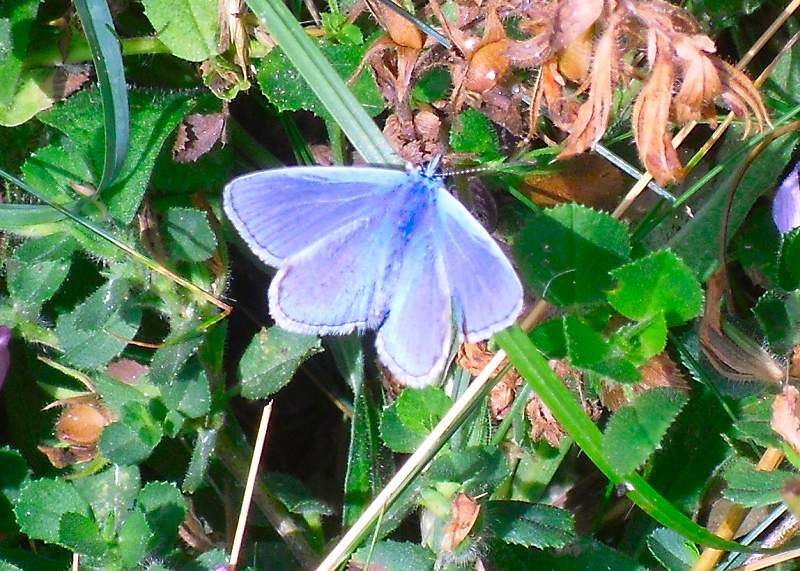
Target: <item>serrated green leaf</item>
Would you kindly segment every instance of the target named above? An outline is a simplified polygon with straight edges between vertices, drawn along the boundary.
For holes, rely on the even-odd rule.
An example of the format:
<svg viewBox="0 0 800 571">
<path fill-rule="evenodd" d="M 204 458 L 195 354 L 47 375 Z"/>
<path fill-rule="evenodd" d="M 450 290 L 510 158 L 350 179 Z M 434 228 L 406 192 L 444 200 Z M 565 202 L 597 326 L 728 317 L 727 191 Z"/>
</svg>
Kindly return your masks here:
<svg viewBox="0 0 800 571">
<path fill-rule="evenodd" d="M 102 402 L 117 414 L 121 414 L 123 407 L 130 402 L 138 402 L 144 404 L 148 402 L 149 398 L 135 387 L 102 373 L 95 373 L 94 378 L 95 386 L 97 394 L 102 398 Z"/>
<path fill-rule="evenodd" d="M 409 542 L 399 542 L 389 540 L 379 542 L 373 545 L 366 545 L 355 552 L 350 561 L 351 566 L 363 566 L 369 562 L 370 568 L 375 567 L 387 571 L 402 571 L 417 570 L 422 571 L 434 569 L 435 557 L 431 551 L 417 544 Z"/>
<path fill-rule="evenodd" d="M 113 466 L 97 474 L 74 480 L 75 487 L 81 495 L 91 506 L 95 521 L 101 526 L 105 525 L 110 519 L 116 525 L 122 524 L 127 517 L 141 486 L 141 480 L 138 467 L 134 466 Z"/>
<path fill-rule="evenodd" d="M 482 505 L 483 521 L 488 532 L 504 542 L 540 548 L 565 546 L 575 538 L 575 528 L 572 516 L 567 511 L 549 506 L 519 501 L 489 501 Z"/>
<path fill-rule="evenodd" d="M 514 255 L 524 278 L 540 294 L 557 305 L 565 306 L 598 302 L 604 300 L 604 292 L 613 286 L 609 271 L 630 260 L 630 247 L 628 231 L 622 223 L 606 214 L 575 204 L 567 204 L 534 213 L 514 243 Z"/>
<path fill-rule="evenodd" d="M 452 405 L 452 401 L 441 388 L 431 386 L 421 389 L 405 388 L 397 398 L 395 402 L 400 421 L 412 431 L 419 434 L 426 435 L 433 429 Z"/>
<path fill-rule="evenodd" d="M 596 372 L 622 382 L 635 382 L 640 379 L 640 375 L 635 365 L 619 354 L 615 354 L 610 344 L 604 339 L 602 335 L 581 319 L 573 316 L 565 316 L 563 319 L 568 355 L 571 364 L 577 367 Z"/>
<path fill-rule="evenodd" d="M 35 240 L 29 240 L 14 250 L 12 257 L 6 262 L 7 278 L 7 287 L 16 307 L 32 317 L 36 317 L 40 306 L 54 295 L 68 275 L 71 264 L 71 254 L 77 245 L 71 237 L 59 234 Z"/>
<path fill-rule="evenodd" d="M 25 181 L 44 198 L 59 205 L 69 205 L 77 198 L 77 194 L 69 185 L 74 182 L 89 184 L 93 182 L 92 166 L 83 149 L 79 144 L 68 140 L 42 147 L 35 151 L 22 166 L 21 170 Z"/>
<path fill-rule="evenodd" d="M 739 404 L 737 418 L 734 424 L 734 437 L 740 440 L 750 441 L 760 446 L 780 448 L 781 444 L 779 436 L 771 427 L 772 407 L 773 398 L 760 395 L 742 399 Z"/>
<path fill-rule="evenodd" d="M 172 410 L 178 411 L 190 418 L 199 418 L 207 414 L 210 408 L 211 396 L 208 379 L 205 371 L 197 359 L 191 359 L 173 379 L 161 387 L 161 398 L 165 405 Z"/>
<path fill-rule="evenodd" d="M 178 527 L 184 519 L 187 507 L 185 499 L 173 484 L 164 482 L 150 482 L 140 492 L 137 499 L 137 505 L 144 513 L 148 526 L 153 533 L 154 540 L 160 546 L 170 546 L 176 538 Z"/>
<path fill-rule="evenodd" d="M 0 110 L 8 106 L 17 90 L 17 86 L 30 39 L 30 30 L 39 7 L 39 0 L 5 0 L 0 6 Z"/>
<path fill-rule="evenodd" d="M 603 436 L 603 447 L 605 455 L 619 473 L 624 474 L 636 471 L 659 446 L 666 432 L 688 400 L 685 394 L 675 389 L 667 388 L 655 388 L 640 393 L 631 403 L 620 408 L 610 419 Z"/>
<path fill-rule="evenodd" d="M 167 210 L 164 223 L 168 246 L 173 256 L 180 260 L 198 262 L 206 260 L 212 256 L 216 250 L 217 244 L 216 238 L 207 218 L 206 213 L 196 209 L 175 207 Z"/>
<path fill-rule="evenodd" d="M 276 108 L 282 111 L 292 111 L 307 110 L 328 121 L 332 121 L 333 117 L 321 103 L 308 83 L 301 77 L 281 50 L 276 47 L 265 56 L 258 66 L 257 77 L 259 86 L 264 94 Z M 348 79 L 359 65 L 367 47 L 351 44 L 347 45 L 319 42 L 318 47 L 323 56 L 328 60 L 341 78 Z M 371 116 L 379 114 L 384 108 L 384 102 L 378 91 L 371 71 L 365 70 L 351 87 L 352 92 L 366 112 Z"/>
<path fill-rule="evenodd" d="M 315 336 L 295 334 L 275 326 L 263 330 L 254 337 L 243 355 L 239 365 L 239 370 L 242 386 L 242 395 L 246 398 L 255 399 L 266 398 L 276 392 L 290 381 L 300 364 L 312 355 L 322 350 L 319 338 Z"/>
<path fill-rule="evenodd" d="M 574 542 L 568 549 L 559 551 L 530 549 L 523 546 L 503 543 L 497 540 L 491 542 L 491 559 L 495 567 L 504 571 L 522 571 L 537 570 L 560 571 L 607 570 L 620 571 L 646 571 L 645 567 L 638 564 L 628 556 L 600 542 L 587 538 L 581 538 Z"/>
<path fill-rule="evenodd" d="M 500 155 L 498 137 L 493 125 L 486 116 L 476 109 L 466 108 L 456 119 L 454 127 L 450 133 L 450 145 L 453 152 L 475 155 L 485 160 L 497 159 Z"/>
<path fill-rule="evenodd" d="M 101 435 L 98 445 L 100 452 L 113 463 L 124 465 L 130 465 L 139 463 L 148 457 L 161 440 L 163 433 L 161 426 L 157 423 L 148 410 L 146 406 L 138 402 L 130 402 L 123 407 L 121 419 L 105 427 Z"/>
<path fill-rule="evenodd" d="M 69 548 L 77 553 L 91 557 L 100 557 L 109 550 L 106 542 L 102 539 L 97 525 L 90 517 L 77 513 L 68 512 L 61 516 L 59 524 L 59 539 L 58 543 Z"/>
<path fill-rule="evenodd" d="M 800 342 L 800 289 L 789 292 L 780 292 L 772 290 L 767 292 L 761 297 L 753 308 L 753 312 L 768 340 L 773 351 L 780 353 L 788 353 L 794 346 Z"/>
<path fill-rule="evenodd" d="M 535 327 L 530 334 L 530 338 L 539 350 L 549 358 L 556 359 L 567 357 L 567 341 L 562 318 L 558 317 L 546 320 Z"/>
<path fill-rule="evenodd" d="M 780 246 L 779 257 L 779 273 L 781 285 L 785 290 L 794 290 L 800 288 L 800 228 L 796 228 L 784 236 Z"/>
<path fill-rule="evenodd" d="M 690 571 L 699 557 L 699 551 L 696 545 L 672 530 L 660 526 L 647 537 L 647 546 L 651 553 L 667 571 Z"/>
<path fill-rule="evenodd" d="M 139 511 L 133 511 L 129 515 L 120 528 L 117 538 L 121 560 L 123 564 L 130 567 L 134 567 L 140 563 L 144 558 L 147 552 L 149 543 L 152 541 L 152 532 L 143 513 Z"/>
<path fill-rule="evenodd" d="M 723 496 L 736 503 L 746 507 L 755 507 L 773 504 L 781 501 L 781 489 L 784 483 L 796 474 L 782 470 L 768 471 L 757 470 L 755 465 L 742 458 L 736 458 L 727 468 L 723 474 L 727 485 L 723 492 Z"/>
<path fill-rule="evenodd" d="M 703 293 L 700 285 L 686 264 L 670 251 L 660 250 L 612 271 L 612 275 L 618 282 L 615 288 L 608 294 L 608 298 L 613 307 L 627 318 L 639 321 L 654 317 L 662 311 L 668 326 L 680 325 L 700 314 L 702 310 Z"/>
<path fill-rule="evenodd" d="M 394 402 L 392 404 L 384 409 L 381 416 L 380 427 L 380 434 L 382 440 L 388 448 L 397 453 L 412 453 L 425 437 L 410 430 L 400 419 Z"/>
<path fill-rule="evenodd" d="M 16 517 L 22 531 L 33 539 L 40 539 L 49 543 L 57 543 L 59 538 L 59 523 L 62 516 L 70 512 L 86 516 L 90 516 L 90 506 L 81 496 L 71 483 L 62 480 L 52 479 L 40 479 L 28 483 L 20 491 L 19 498 L 15 508 Z"/>
<path fill-rule="evenodd" d="M 195 102 L 185 93 L 133 92 L 129 94 L 131 129 L 127 154 L 116 182 L 100 193 L 101 200 L 108 205 L 111 215 L 124 224 L 129 223 L 137 211 L 146 188 L 156 159 L 166 139 Z M 98 91 L 89 89 L 81 91 L 47 112 L 40 114 L 39 119 L 67 135 L 86 157 L 83 161 L 93 165 L 92 172 L 99 173 L 102 169 L 97 160 L 103 156 L 103 120 L 96 110 L 101 103 Z M 100 177 L 95 175 L 88 179 L 77 179 L 83 182 L 97 184 Z"/>
<path fill-rule="evenodd" d="M 59 317 L 56 327 L 56 331 L 65 361 L 79 368 L 92 369 L 102 367 L 122 351 L 137 332 L 141 319 L 141 309 L 125 302 L 128 294 L 127 289 L 120 289 L 117 282 L 109 282 L 96 291 L 72 311 Z"/>
<path fill-rule="evenodd" d="M 143 0 L 146 15 L 156 32 L 158 37 L 170 50 L 176 56 L 189 61 L 198 62 L 211 58 L 219 53 L 218 35 L 219 31 L 219 14 L 217 4 L 205 0 Z"/>
</svg>

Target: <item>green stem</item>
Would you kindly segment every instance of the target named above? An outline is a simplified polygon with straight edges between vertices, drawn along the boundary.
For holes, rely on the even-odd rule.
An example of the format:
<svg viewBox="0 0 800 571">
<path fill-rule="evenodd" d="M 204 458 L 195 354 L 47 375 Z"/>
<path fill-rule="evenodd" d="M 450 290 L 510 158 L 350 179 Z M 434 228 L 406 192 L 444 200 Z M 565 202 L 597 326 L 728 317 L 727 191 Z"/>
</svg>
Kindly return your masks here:
<svg viewBox="0 0 800 571">
<path fill-rule="evenodd" d="M 46 67 L 66 63 L 70 64 L 91 61 L 93 56 L 87 42 L 81 38 L 72 44 L 65 55 L 57 45 L 53 45 L 41 50 L 30 53 L 24 61 L 24 67 L 28 69 L 40 67 Z M 154 37 L 141 37 L 120 39 L 123 56 L 170 53 L 170 51 L 161 41 Z"/>
</svg>

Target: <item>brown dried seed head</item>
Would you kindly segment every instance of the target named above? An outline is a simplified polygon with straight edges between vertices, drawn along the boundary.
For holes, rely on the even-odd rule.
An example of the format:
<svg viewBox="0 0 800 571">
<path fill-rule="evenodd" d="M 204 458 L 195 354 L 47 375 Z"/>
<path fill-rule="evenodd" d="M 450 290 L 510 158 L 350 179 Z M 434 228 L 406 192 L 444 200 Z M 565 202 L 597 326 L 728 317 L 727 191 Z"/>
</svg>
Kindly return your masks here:
<svg viewBox="0 0 800 571">
<path fill-rule="evenodd" d="M 424 35 L 415 25 L 400 15 L 388 8 L 382 6 L 381 13 L 381 18 L 386 29 L 392 40 L 399 46 L 417 49 L 421 49 L 424 44 Z"/>
<path fill-rule="evenodd" d="M 83 446 L 92 445 L 96 443 L 103 429 L 109 422 L 107 418 L 98 407 L 87 403 L 69 404 L 63 411 L 56 424 L 56 434 L 59 440 Z"/>
<path fill-rule="evenodd" d="M 507 40 L 503 39 L 483 46 L 475 53 L 470 62 L 464 81 L 464 88 L 481 93 L 493 88 L 508 70 L 510 63 L 506 54 Z"/>
</svg>

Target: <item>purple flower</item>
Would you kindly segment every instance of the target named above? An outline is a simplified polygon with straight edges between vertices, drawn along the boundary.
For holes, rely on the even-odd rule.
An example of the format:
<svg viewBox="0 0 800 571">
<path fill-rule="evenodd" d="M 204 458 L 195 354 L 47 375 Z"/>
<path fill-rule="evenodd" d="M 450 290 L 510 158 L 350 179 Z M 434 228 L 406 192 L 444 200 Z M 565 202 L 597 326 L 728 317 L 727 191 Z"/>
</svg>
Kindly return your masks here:
<svg viewBox="0 0 800 571">
<path fill-rule="evenodd" d="M 11 331 L 7 326 L 0 325 L 0 386 L 1 388 L 4 381 L 10 365 L 10 354 L 8 346 L 11 339 Z"/>
<path fill-rule="evenodd" d="M 788 176 L 784 179 L 774 197 L 772 208 L 773 219 L 779 231 L 782 235 L 787 233 L 800 225 L 800 160 L 798 162 Z"/>
</svg>

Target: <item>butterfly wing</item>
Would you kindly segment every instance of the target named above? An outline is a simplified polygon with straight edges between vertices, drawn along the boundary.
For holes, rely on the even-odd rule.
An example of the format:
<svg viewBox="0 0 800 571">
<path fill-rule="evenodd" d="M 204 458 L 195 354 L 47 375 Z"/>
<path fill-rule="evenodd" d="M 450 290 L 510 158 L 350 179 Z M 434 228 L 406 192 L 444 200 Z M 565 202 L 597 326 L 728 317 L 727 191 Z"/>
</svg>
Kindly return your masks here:
<svg viewBox="0 0 800 571">
<path fill-rule="evenodd" d="M 522 308 L 523 291 L 522 286 L 511 264 L 495 241 L 457 199 L 442 188 L 437 195 L 440 247 L 454 300 L 460 329 L 468 341 L 473 342 L 489 338 L 492 334 L 513 324 Z"/>
<path fill-rule="evenodd" d="M 329 334 L 346 334 L 353 331 L 376 327 L 385 319 L 388 295 L 387 278 L 391 265 L 391 235 L 393 228 L 390 218 L 394 201 L 387 201 L 387 208 L 370 219 L 360 219 L 338 228 L 326 237 L 303 250 L 298 254 L 286 259 L 270 284 L 269 293 L 270 314 L 282 328 L 302 333 Z"/>
<path fill-rule="evenodd" d="M 381 360 L 403 384 L 413 387 L 424 387 L 441 375 L 446 363 L 453 337 L 451 296 L 446 272 L 441 255 L 435 245 L 435 212 L 429 212 L 427 217 L 423 217 L 417 223 L 416 230 L 403 251 L 399 261 L 387 318 L 378 331 L 376 339 L 376 347 Z"/>
<path fill-rule="evenodd" d="M 261 171 L 238 177 L 226 185 L 224 192 L 224 210 L 238 232 L 257 256 L 268 265 L 279 266 L 287 258 L 300 252 L 315 242 L 358 220 L 372 217 L 379 213 L 387 195 L 407 180 L 407 172 L 389 169 L 341 167 L 299 167 Z"/>
</svg>

